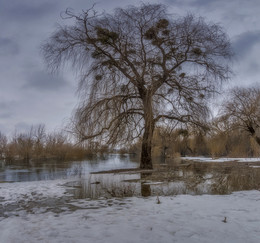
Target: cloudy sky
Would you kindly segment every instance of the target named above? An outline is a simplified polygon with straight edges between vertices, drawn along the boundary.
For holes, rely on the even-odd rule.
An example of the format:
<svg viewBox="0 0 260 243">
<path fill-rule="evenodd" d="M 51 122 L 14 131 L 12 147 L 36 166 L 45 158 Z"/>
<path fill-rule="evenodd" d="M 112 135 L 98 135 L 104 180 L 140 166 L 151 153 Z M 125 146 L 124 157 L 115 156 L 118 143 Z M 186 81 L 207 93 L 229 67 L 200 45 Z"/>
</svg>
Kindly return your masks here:
<svg viewBox="0 0 260 243">
<path fill-rule="evenodd" d="M 43 42 L 54 30 L 58 23 L 63 24 L 59 14 L 69 7 L 77 11 L 91 7 L 94 1 L 90 0 L 0 0 L 0 21 L 1 25 L 0 44 L 0 132 L 10 135 L 15 131 L 24 131 L 32 125 L 45 124 L 48 130 L 60 129 L 69 117 L 77 102 L 76 90 L 77 86 L 77 77 L 70 69 L 56 75 L 52 75 L 47 71 L 40 53 L 40 46 Z M 260 82 L 260 0 L 166 0 L 162 1 L 150 0 L 150 3 L 162 3 L 168 6 L 170 12 L 180 16 L 189 12 L 204 17 L 207 21 L 211 21 L 222 25 L 230 37 L 236 56 L 233 66 L 234 75 L 229 85 L 248 85 Z M 130 4 L 137 5 L 140 1 L 133 0 L 98 0 L 96 6 L 98 10 L 112 11 L 115 7 L 124 7 Z"/>
</svg>

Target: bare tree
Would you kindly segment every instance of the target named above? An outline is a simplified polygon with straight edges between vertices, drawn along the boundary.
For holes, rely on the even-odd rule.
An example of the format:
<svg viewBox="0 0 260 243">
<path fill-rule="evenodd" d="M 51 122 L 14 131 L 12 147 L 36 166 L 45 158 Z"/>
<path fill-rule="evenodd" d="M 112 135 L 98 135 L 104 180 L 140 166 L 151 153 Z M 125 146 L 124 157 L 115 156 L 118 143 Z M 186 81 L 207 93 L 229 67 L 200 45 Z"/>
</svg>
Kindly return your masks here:
<svg viewBox="0 0 260 243">
<path fill-rule="evenodd" d="M 228 99 L 225 100 L 222 106 L 221 114 L 219 119 L 228 122 L 230 129 L 234 129 L 239 128 L 247 132 L 254 138 L 258 145 L 260 145 L 260 134 L 259 136 L 260 128 L 260 86 L 254 87 L 243 88 L 235 87 L 229 92 Z"/>
<path fill-rule="evenodd" d="M 202 18 L 197 18 L 191 15 L 181 18 L 174 19 L 171 15 L 167 14 L 166 7 L 162 5 L 143 4 L 139 7 L 132 6 L 125 9 L 117 8 L 113 14 L 99 13 L 92 9 L 76 14 L 69 9 L 62 15 L 64 19 L 75 19 L 74 24 L 69 26 L 60 26 L 50 37 L 42 47 L 43 53 L 48 66 L 55 71 L 68 63 L 81 71 L 81 79 L 79 86 L 81 100 L 75 113 L 74 120 L 75 129 L 82 140 L 100 138 L 107 143 L 113 144 L 127 140 L 133 140 L 138 137 L 142 136 L 141 168 L 152 168 L 151 153 L 151 146 L 154 129 L 156 124 L 188 123 L 198 126 L 202 126 L 208 113 L 207 98 L 216 91 L 222 81 L 227 79 L 229 74 L 229 65 L 227 61 L 232 55 L 228 38 L 219 25 L 206 23 Z"/>
<path fill-rule="evenodd" d="M 0 160 L 5 158 L 6 157 L 7 143 L 7 138 L 4 134 L 0 132 Z"/>
<path fill-rule="evenodd" d="M 14 147 L 14 151 L 16 152 L 15 156 L 18 156 L 19 159 L 22 159 L 27 162 L 32 158 L 34 142 L 33 135 L 33 127 L 32 125 L 30 129 L 28 132 L 20 133 L 15 133 L 13 136 L 11 143 L 12 143 Z"/>
<path fill-rule="evenodd" d="M 33 135 L 34 145 L 33 147 L 34 157 L 39 158 L 44 157 L 44 148 L 46 144 L 46 131 L 45 126 L 46 125 L 42 124 L 37 125 L 39 126 L 33 127 Z"/>
</svg>

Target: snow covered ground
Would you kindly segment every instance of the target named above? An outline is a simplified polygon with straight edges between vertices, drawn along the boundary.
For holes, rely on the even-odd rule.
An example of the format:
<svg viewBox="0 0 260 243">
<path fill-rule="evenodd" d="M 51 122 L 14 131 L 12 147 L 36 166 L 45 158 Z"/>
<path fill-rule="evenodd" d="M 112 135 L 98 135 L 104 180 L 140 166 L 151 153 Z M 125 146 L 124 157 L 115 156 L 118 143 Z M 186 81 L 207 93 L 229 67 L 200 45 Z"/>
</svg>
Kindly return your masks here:
<svg viewBox="0 0 260 243">
<path fill-rule="evenodd" d="M 229 162 L 233 161 L 240 162 L 260 162 L 260 158 L 217 158 L 201 157 L 182 157 L 182 159 L 187 160 L 191 160 L 199 162 Z"/>
<path fill-rule="evenodd" d="M 204 195 L 200 196 L 182 195 L 170 197 L 159 197 L 160 205 L 156 197 L 140 198 L 136 197 L 121 199 L 102 199 L 98 200 L 74 199 L 67 194 L 65 184 L 67 180 L 59 180 L 55 181 L 26 182 L 14 183 L 0 183 L 0 213 L 2 209 L 2 217 L 0 217 L 0 243 L 35 242 L 57 242 L 68 243 L 75 242 L 100 243 L 106 242 L 110 243 L 139 242 L 155 243 L 182 242 L 226 242 L 231 243 L 260 242 L 260 192 L 256 190 L 236 192 L 229 195 Z M 48 199 L 63 201 L 62 198 L 68 198 L 63 203 L 55 206 L 64 208 L 60 211 L 46 210 L 41 202 Z M 19 202 L 30 205 L 31 209 L 17 207 Z M 5 215 L 7 211 L 11 212 Z"/>
</svg>

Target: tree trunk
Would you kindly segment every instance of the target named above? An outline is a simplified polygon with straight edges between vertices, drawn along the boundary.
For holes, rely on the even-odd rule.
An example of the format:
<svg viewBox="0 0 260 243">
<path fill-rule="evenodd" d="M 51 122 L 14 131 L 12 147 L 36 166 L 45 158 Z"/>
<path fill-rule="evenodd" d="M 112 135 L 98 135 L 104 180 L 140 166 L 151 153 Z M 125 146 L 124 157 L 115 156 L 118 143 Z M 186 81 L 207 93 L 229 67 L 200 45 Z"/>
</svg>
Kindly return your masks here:
<svg viewBox="0 0 260 243">
<path fill-rule="evenodd" d="M 153 168 L 152 161 L 152 153 L 151 155 L 152 148 L 152 144 L 153 130 L 149 129 L 150 128 L 145 128 L 145 131 L 143 136 L 142 147 L 141 155 L 140 168 L 143 169 L 151 169 Z"/>
<path fill-rule="evenodd" d="M 247 129 L 251 135 L 260 147 L 260 137 L 256 135 L 256 132 L 254 128 L 252 127 L 254 126 L 247 126 Z"/>
<path fill-rule="evenodd" d="M 259 137 L 254 134 L 253 137 L 259 146 L 260 146 L 260 137 Z"/>
<path fill-rule="evenodd" d="M 154 129 L 154 123 L 153 116 L 152 103 L 151 96 L 147 95 L 144 100 L 143 102 L 144 106 L 144 115 L 145 124 L 143 137 L 142 144 L 140 167 L 142 169 L 151 169 L 153 168 L 152 161 L 152 141 Z"/>
</svg>

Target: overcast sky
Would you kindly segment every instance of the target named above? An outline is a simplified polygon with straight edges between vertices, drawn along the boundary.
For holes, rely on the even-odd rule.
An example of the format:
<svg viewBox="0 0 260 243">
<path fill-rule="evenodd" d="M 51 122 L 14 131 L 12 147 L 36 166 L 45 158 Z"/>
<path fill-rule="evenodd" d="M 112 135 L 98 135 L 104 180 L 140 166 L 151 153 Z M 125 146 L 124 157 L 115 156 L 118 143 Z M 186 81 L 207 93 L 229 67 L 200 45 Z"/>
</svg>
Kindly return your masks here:
<svg viewBox="0 0 260 243">
<path fill-rule="evenodd" d="M 54 30 L 58 23 L 63 23 L 60 17 L 60 13 L 69 7 L 77 11 L 91 7 L 94 1 L 80 0 L 0 0 L 0 21 L 1 25 L 0 44 L 0 132 L 10 135 L 15 131 L 24 131 L 32 125 L 45 124 L 48 130 L 60 129 L 69 117 L 77 102 L 76 90 L 77 86 L 77 78 L 69 69 L 61 73 L 56 75 L 49 74 L 44 65 L 40 50 L 40 45 Z M 166 0 L 162 1 L 150 0 L 149 3 L 162 3 L 168 6 L 169 12 L 182 16 L 189 12 L 203 17 L 208 21 L 216 22 L 223 26 L 231 39 L 236 56 L 233 66 L 234 75 L 230 81 L 230 85 L 248 85 L 260 82 L 260 0 Z M 115 7 L 124 7 L 130 4 L 138 5 L 140 1 L 130 0 L 99 0 L 96 6 L 98 10 L 112 11 Z"/>
</svg>

